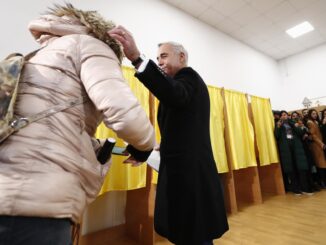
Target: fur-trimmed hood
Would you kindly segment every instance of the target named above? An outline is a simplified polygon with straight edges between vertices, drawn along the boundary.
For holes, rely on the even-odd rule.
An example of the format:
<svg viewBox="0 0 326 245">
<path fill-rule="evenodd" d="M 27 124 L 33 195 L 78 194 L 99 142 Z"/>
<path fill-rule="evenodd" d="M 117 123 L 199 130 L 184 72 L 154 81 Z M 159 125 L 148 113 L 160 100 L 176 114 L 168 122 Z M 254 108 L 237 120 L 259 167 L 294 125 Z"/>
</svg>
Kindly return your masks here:
<svg viewBox="0 0 326 245">
<path fill-rule="evenodd" d="M 123 56 L 123 52 L 119 43 L 108 35 L 107 31 L 115 27 L 114 23 L 106 20 L 96 11 L 85 11 L 77 9 L 71 4 L 68 3 L 64 6 L 60 5 L 56 5 L 47 12 L 47 14 L 41 16 L 37 19 L 30 22 L 28 27 L 35 39 L 42 44 L 47 40 L 53 36 L 61 36 L 73 34 L 85 34 L 90 35 L 104 42 L 110 46 L 121 62 Z"/>
</svg>

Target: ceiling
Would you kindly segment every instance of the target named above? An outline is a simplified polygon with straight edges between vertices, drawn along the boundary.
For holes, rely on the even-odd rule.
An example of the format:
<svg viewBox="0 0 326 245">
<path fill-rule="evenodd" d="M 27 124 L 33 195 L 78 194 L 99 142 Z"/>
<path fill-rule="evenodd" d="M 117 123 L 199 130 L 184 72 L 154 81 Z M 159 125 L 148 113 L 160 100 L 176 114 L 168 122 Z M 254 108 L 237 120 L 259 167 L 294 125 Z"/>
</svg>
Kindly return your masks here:
<svg viewBox="0 0 326 245">
<path fill-rule="evenodd" d="M 317 46 L 326 43 L 326 0 L 162 0 L 223 32 L 232 37 L 260 51 L 277 60 L 279 60 Z M 315 30 L 311 32 L 294 39 L 289 36 L 285 33 L 286 30 L 307 20 L 314 26 Z"/>
</svg>

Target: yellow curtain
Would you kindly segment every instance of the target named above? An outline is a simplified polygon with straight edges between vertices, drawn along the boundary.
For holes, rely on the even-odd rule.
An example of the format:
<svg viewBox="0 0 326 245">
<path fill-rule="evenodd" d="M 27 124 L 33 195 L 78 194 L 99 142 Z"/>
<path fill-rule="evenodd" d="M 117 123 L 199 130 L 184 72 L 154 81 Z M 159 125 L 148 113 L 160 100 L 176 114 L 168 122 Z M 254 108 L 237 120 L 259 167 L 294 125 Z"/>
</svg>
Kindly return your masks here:
<svg viewBox="0 0 326 245">
<path fill-rule="evenodd" d="M 221 93 L 221 89 L 216 87 L 208 86 L 208 89 L 210 97 L 210 135 L 213 153 L 215 161 L 217 165 L 218 171 L 220 173 L 224 173 L 229 171 L 225 147 L 224 134 L 224 114 L 223 109 L 224 105 L 223 100 Z"/>
<path fill-rule="evenodd" d="M 274 134 L 274 120 L 272 112 L 271 105 L 269 99 L 257 97 L 255 96 L 251 96 L 251 106 L 253 114 L 254 124 L 256 135 L 257 145 L 259 153 L 259 160 L 261 166 L 268 165 L 272 163 L 276 163 L 279 162 L 278 157 L 277 149 Z"/>
<path fill-rule="evenodd" d="M 112 164 L 110 169 L 105 179 L 104 183 L 100 192 L 102 194 L 108 191 L 117 190 L 130 190 L 145 187 L 146 183 L 146 171 L 147 165 L 143 164 L 138 167 L 133 167 L 129 164 L 123 164 L 122 162 L 127 157 L 117 156 L 112 156 Z M 127 67 L 122 67 L 123 74 L 125 78 L 128 82 L 133 92 L 138 99 L 148 115 L 149 113 L 149 93 L 148 91 L 137 78 L 134 77 L 134 69 Z M 101 139 L 111 137 L 115 138 L 117 141 L 116 146 L 125 146 L 122 140 L 117 138 L 116 134 L 111 130 L 105 127 L 106 126 L 102 123 L 97 129 L 95 137 Z"/>
<path fill-rule="evenodd" d="M 156 138 L 156 142 L 160 143 L 161 137 L 159 129 L 157 119 L 157 115 L 159 102 L 155 97 L 154 101 L 155 115 L 155 120 L 154 125 Z M 153 170 L 152 181 L 153 184 L 157 184 L 158 173 L 157 172 Z"/>
<path fill-rule="evenodd" d="M 248 110 L 248 103 L 245 94 L 234 91 L 224 90 L 226 107 L 227 111 L 228 133 L 227 137 L 229 138 L 230 155 L 232 168 L 236 170 L 253 166 L 257 166 L 254 147 L 254 132 L 253 127 L 249 119 Z"/>
</svg>

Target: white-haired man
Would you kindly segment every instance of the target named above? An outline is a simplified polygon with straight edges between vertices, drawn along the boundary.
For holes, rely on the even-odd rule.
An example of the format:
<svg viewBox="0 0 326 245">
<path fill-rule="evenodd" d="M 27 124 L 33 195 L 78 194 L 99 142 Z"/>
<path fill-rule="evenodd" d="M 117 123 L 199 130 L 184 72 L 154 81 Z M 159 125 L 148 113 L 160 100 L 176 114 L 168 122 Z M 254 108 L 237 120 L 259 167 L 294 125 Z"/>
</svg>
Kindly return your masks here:
<svg viewBox="0 0 326 245">
<path fill-rule="evenodd" d="M 130 32 L 122 26 L 118 26 L 107 33 L 122 44 L 126 56 L 138 70 L 135 75 L 158 99 L 160 103 L 158 110 L 158 122 L 161 134 L 160 153 L 161 157 L 156 196 L 154 220 L 154 226 L 157 233 L 167 238 L 172 242 L 179 245 L 194 245 L 213 244 L 212 240 L 222 236 L 228 229 L 228 225 L 221 186 L 211 147 L 209 128 L 210 104 L 207 86 L 197 72 L 187 65 L 188 54 L 182 45 L 172 42 L 159 43 L 157 58 L 158 66 L 151 60 L 145 59 L 140 53 Z M 128 162 L 138 164 L 131 156 Z"/>
</svg>

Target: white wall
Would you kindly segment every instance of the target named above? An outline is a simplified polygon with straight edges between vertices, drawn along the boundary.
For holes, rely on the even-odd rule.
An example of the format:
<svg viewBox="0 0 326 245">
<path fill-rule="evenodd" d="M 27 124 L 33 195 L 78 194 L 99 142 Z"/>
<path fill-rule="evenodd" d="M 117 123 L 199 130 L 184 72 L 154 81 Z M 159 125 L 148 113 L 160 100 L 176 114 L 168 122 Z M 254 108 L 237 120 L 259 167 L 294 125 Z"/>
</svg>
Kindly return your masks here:
<svg viewBox="0 0 326 245">
<path fill-rule="evenodd" d="M 105 228 L 110 227 L 117 226 L 125 223 L 125 210 L 127 194 L 126 191 L 114 191 L 105 193 L 97 198 L 94 202 L 90 204 L 85 213 L 83 217 L 82 229 L 81 233 L 82 235 L 90 233 L 101 230 Z"/>
<path fill-rule="evenodd" d="M 157 43 L 173 40 L 182 43 L 189 52 L 189 65 L 198 71 L 207 83 L 216 86 L 236 90 L 258 96 L 271 98 L 273 109 L 282 108 L 283 98 L 278 94 L 282 85 L 279 70 L 278 63 L 272 59 L 260 53 L 201 22 L 158 0 L 99 0 L 95 1 L 87 0 L 73 0 L 72 2 L 76 7 L 86 10 L 98 10 L 102 15 L 118 24 L 123 25 L 132 31 L 140 49 L 148 58 L 156 59 Z M 37 47 L 26 27 L 29 21 L 45 11 L 47 6 L 51 6 L 53 2 L 62 3 L 63 1 L 38 0 L 28 1 L 10 0 L 12 1 L 1 1 L 0 5 L 1 9 L 0 21 L 2 29 L 2 33 L 0 41 L 0 58 L 11 52 L 21 52 L 26 53 Z M 85 216 L 83 233 L 97 230 L 124 222 L 124 216 L 125 198 L 118 198 L 113 194 L 108 194 L 98 199 Z M 103 217 L 114 217 L 114 221 Z M 114 199 L 113 204 L 109 199 Z"/>
<path fill-rule="evenodd" d="M 290 57 L 279 62 L 281 74 L 284 86 L 282 91 L 287 91 L 286 95 L 284 95 L 284 108 L 287 110 L 294 110 L 303 108 L 302 104 L 304 97 L 311 98 L 325 97 L 323 98 L 312 100 L 312 106 L 316 106 L 319 100 L 320 105 L 326 105 L 326 45 L 320 46 L 300 54 Z"/>
</svg>

